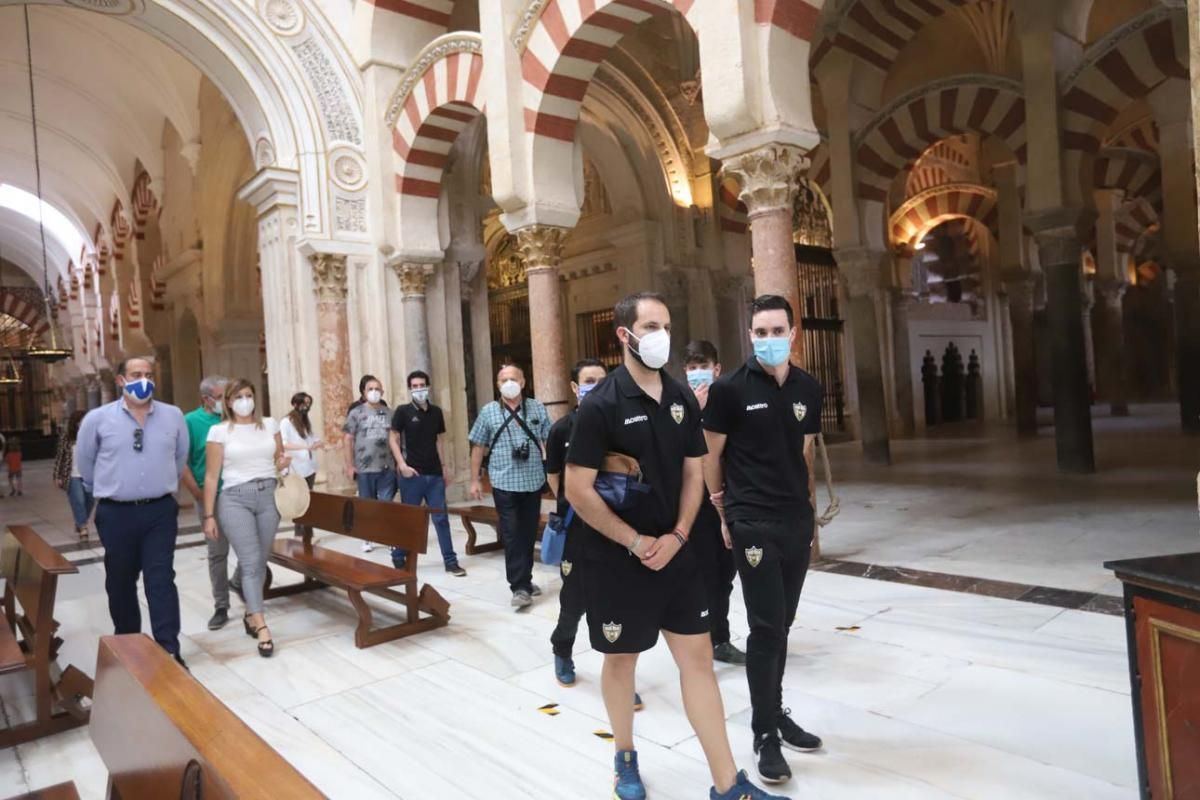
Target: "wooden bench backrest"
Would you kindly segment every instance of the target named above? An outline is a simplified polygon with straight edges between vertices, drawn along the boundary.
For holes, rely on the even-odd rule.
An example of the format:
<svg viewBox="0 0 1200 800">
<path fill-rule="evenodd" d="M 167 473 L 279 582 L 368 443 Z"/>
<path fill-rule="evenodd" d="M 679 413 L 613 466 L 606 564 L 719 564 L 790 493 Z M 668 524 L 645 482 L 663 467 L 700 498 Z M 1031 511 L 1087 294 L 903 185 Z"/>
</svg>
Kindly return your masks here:
<svg viewBox="0 0 1200 800">
<path fill-rule="evenodd" d="M 301 800 L 324 797 L 317 789 L 153 641 L 141 633 L 100 638 L 95 694 L 90 723 L 90 735 L 108 770 L 112 787 L 123 800 L 156 800 L 203 797 L 207 800 Z"/>
<path fill-rule="evenodd" d="M 422 506 L 414 506 L 382 501 L 313 492 L 309 508 L 305 515 L 295 520 L 297 526 L 307 526 L 424 554 L 428 546 L 428 509 Z"/>
<path fill-rule="evenodd" d="M 29 526 L 15 525 L 7 528 L 0 549 L 0 576 L 6 579 L 6 584 L 18 601 L 23 612 L 35 629 L 43 622 L 48 622 L 53 612 L 55 582 L 45 580 L 46 576 L 78 573 L 78 569 L 49 544 Z"/>
</svg>

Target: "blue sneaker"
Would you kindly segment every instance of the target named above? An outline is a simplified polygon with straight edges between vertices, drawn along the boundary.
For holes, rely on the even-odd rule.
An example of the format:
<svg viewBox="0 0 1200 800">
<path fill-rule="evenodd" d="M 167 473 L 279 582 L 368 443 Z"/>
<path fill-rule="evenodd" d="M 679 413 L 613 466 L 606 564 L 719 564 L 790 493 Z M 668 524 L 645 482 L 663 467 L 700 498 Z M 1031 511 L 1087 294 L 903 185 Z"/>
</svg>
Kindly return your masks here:
<svg viewBox="0 0 1200 800">
<path fill-rule="evenodd" d="M 571 657 L 563 657 L 555 655 L 554 660 L 554 666 L 556 678 L 559 684 L 565 687 L 573 686 L 576 682 L 575 666 Z"/>
<path fill-rule="evenodd" d="M 644 704 L 642 699 L 639 693 L 635 692 L 634 697 L 634 711 L 638 712 L 644 709 Z"/>
<path fill-rule="evenodd" d="M 639 773 L 636 751 L 631 750 L 617 752 L 614 759 L 614 767 L 615 771 L 613 796 L 614 800 L 645 800 L 647 795 Z"/>
<path fill-rule="evenodd" d="M 746 772 L 743 770 L 738 772 L 736 781 L 730 789 L 723 793 L 719 793 L 715 787 L 710 788 L 709 796 L 710 800 L 791 800 L 786 796 L 770 794 L 754 785 L 749 780 Z"/>
</svg>

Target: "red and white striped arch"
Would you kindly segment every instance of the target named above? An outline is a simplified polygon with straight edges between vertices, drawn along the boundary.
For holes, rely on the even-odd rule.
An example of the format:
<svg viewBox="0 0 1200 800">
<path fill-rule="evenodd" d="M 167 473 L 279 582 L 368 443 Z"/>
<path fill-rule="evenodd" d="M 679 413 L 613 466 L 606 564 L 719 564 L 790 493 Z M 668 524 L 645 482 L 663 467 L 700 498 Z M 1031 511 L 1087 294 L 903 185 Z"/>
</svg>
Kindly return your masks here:
<svg viewBox="0 0 1200 800">
<path fill-rule="evenodd" d="M 1022 166 L 1026 158 L 1025 104 L 1020 83 L 993 76 L 971 75 L 935 83 L 903 96 L 886 108 L 864 129 L 855 142 L 858 185 L 857 192 L 862 199 L 886 202 L 892 181 L 900 172 L 916 162 L 930 145 L 949 136 L 970 132 L 993 136 L 1004 142 Z"/>
<path fill-rule="evenodd" d="M 132 237 L 133 230 L 119 197 L 114 203 L 110 217 L 110 228 L 113 245 L 112 255 L 115 260 L 123 260 L 126 247 Z"/>
<path fill-rule="evenodd" d="M 1093 162 L 1093 186 L 1098 189 L 1107 189 L 1114 188 L 1123 190 L 1127 199 L 1146 197 L 1161 191 L 1161 170 L 1157 155 L 1126 148 L 1106 148 L 1098 153 Z"/>
<path fill-rule="evenodd" d="M 824 30 L 831 31 L 816 43 L 811 61 L 814 68 L 832 48 L 838 48 L 885 72 L 890 70 L 898 55 L 919 31 L 933 19 L 953 9 L 980 0 L 852 0 L 827 21 Z"/>
<path fill-rule="evenodd" d="M 1160 227 L 1162 203 L 1161 193 L 1148 197 L 1141 197 L 1122 206 L 1115 218 L 1116 245 L 1118 252 L 1132 253 L 1137 252 L 1139 243 L 1144 235 Z"/>
<path fill-rule="evenodd" d="M 49 330 L 49 325 L 46 320 L 42 309 L 28 298 L 19 293 L 0 288 L 0 312 L 16 319 L 31 329 L 35 338 L 41 336 Z"/>
<path fill-rule="evenodd" d="M 912 248 L 932 229 L 949 220 L 963 218 L 975 220 L 991 231 L 998 239 L 998 215 L 995 190 L 975 184 L 956 183 L 933 187 L 921 192 L 906 201 L 889 219 L 889 228 L 892 246 Z"/>
<path fill-rule="evenodd" d="M 365 0 L 379 9 L 390 12 L 398 16 L 422 22 L 430 23 L 444 29 L 449 28 L 455 0 Z"/>
<path fill-rule="evenodd" d="M 1157 155 L 1159 148 L 1159 130 L 1153 116 L 1148 114 L 1135 122 L 1118 131 L 1103 142 L 1103 148 L 1113 147 L 1139 150 Z"/>
<path fill-rule="evenodd" d="M 1065 78 L 1061 104 L 1062 114 L 1065 174 L 1078 177 L 1077 181 L 1068 181 L 1068 191 L 1077 191 L 1086 199 L 1093 176 L 1089 163 L 1101 148 L 1111 125 L 1123 111 L 1169 79 L 1189 80 L 1186 15 L 1183 10 L 1157 6 L 1118 28 L 1090 48 L 1079 66 Z"/>
<path fill-rule="evenodd" d="M 828 199 L 832 200 L 832 181 L 831 162 L 828 144 L 823 142 L 808 153 L 810 164 L 806 174 L 809 179 L 819 187 L 823 195 Z"/>
</svg>

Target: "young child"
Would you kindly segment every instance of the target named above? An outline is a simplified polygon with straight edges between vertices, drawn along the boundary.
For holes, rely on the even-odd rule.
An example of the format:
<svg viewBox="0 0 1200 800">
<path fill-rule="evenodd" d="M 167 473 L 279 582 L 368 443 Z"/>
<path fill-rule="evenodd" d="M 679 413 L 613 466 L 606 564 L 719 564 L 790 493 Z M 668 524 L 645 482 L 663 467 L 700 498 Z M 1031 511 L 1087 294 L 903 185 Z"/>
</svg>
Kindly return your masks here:
<svg viewBox="0 0 1200 800">
<path fill-rule="evenodd" d="M 22 457 L 19 438 L 12 436 L 7 440 L 7 450 L 5 457 L 8 473 L 8 478 L 10 491 L 8 496 L 23 496 L 22 465 Z"/>
</svg>

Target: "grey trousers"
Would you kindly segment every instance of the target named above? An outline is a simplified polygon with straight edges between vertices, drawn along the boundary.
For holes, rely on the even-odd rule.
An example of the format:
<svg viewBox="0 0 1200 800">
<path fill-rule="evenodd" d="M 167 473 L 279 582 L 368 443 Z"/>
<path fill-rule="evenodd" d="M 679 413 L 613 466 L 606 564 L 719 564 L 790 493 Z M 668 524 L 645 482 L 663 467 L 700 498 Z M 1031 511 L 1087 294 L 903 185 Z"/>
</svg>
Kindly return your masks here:
<svg viewBox="0 0 1200 800">
<path fill-rule="evenodd" d="M 229 544 L 218 524 L 218 537 L 214 540 L 206 538 L 207 562 L 211 588 L 215 607 L 228 610 L 230 606 L 228 563 Z M 204 526 L 204 506 L 202 501 L 195 504 L 202 531 Z M 240 564 L 235 567 L 233 579 L 234 584 L 240 584 Z"/>
<path fill-rule="evenodd" d="M 223 535 L 237 556 L 243 595 L 247 614 L 261 613 L 263 609 L 263 588 L 269 554 L 280 523 L 280 516 L 275 504 L 274 495 L 277 481 L 273 478 L 255 480 L 232 487 L 224 487 L 217 501 L 217 519 Z"/>
</svg>

